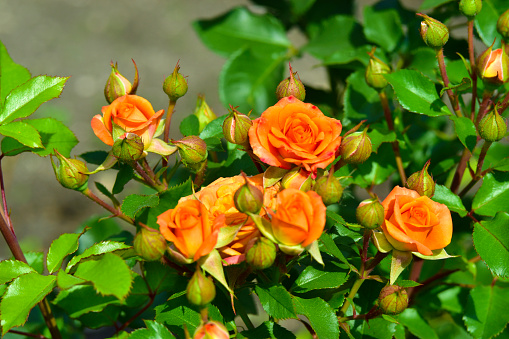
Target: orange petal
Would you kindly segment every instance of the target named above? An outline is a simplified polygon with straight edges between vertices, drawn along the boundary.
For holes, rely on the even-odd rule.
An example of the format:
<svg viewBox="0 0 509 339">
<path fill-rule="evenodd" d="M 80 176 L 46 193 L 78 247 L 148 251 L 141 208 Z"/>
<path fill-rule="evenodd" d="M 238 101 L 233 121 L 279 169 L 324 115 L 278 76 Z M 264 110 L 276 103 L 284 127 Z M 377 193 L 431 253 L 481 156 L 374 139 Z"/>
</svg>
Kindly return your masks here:
<svg viewBox="0 0 509 339">
<path fill-rule="evenodd" d="M 96 115 L 92 118 L 91 125 L 95 135 L 103 142 L 108 145 L 112 146 L 113 144 L 113 140 L 111 134 L 111 133 L 106 127 L 103 122 L 103 119 L 100 115 Z"/>
</svg>

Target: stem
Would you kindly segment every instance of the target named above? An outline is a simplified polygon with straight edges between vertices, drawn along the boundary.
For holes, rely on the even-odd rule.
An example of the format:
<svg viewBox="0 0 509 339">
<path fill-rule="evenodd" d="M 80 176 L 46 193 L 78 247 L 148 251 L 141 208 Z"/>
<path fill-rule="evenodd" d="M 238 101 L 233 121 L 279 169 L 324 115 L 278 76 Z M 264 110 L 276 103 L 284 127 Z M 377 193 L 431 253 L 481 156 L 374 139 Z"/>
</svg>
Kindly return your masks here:
<svg viewBox="0 0 509 339">
<path fill-rule="evenodd" d="M 161 184 L 156 183 L 147 173 L 142 167 L 139 162 L 135 161 L 136 162 L 131 163 L 131 165 L 142 178 L 144 179 L 145 183 L 160 192 L 165 190 L 164 186 Z"/>
<path fill-rule="evenodd" d="M 242 304 L 243 303 L 236 303 L 235 308 L 235 309 L 237 312 L 237 313 L 241 318 L 247 327 L 251 330 L 255 328 L 255 327 L 251 321 L 245 309 Z"/>
<path fill-rule="evenodd" d="M 33 334 L 25 332 L 13 330 L 9 330 L 8 333 L 22 335 L 27 337 L 43 339 L 48 339 L 48 338 L 41 334 Z"/>
<path fill-rule="evenodd" d="M 371 259 L 366 266 L 364 270 L 364 275 L 367 276 L 368 276 L 373 269 L 389 254 L 387 253 L 377 252 L 377 253 L 374 258 Z"/>
<path fill-rule="evenodd" d="M 478 178 L 480 175 L 482 171 L 482 167 L 488 150 L 492 143 L 493 142 L 485 141 L 481 150 L 479 157 L 477 166 L 476 171 L 475 177 Z"/>
<path fill-rule="evenodd" d="M 3 177 L 3 173 L 1 164 L 1 160 L 2 160 L 4 156 L 3 153 L 0 157 L 0 187 L 2 199 L 3 211 L 3 216 L 12 233 L 14 233 L 12 222 L 9 215 L 6 197 L 5 192 L 5 187 Z"/>
<path fill-rule="evenodd" d="M 413 262 L 412 265 L 411 271 L 409 276 L 409 280 L 412 280 L 418 282 L 424 261 L 423 259 L 416 257 L 415 257 Z M 408 288 L 408 297 L 410 298 L 413 292 L 414 288 Z"/>
<path fill-rule="evenodd" d="M 455 173 L 453 179 L 451 186 L 451 191 L 456 194 L 459 189 L 462 179 L 465 170 L 467 165 L 467 162 L 471 155 L 470 151 L 468 149 L 464 149 L 463 153 Z"/>
<path fill-rule="evenodd" d="M 143 168 L 147 174 L 156 184 L 161 185 L 161 182 L 157 179 L 155 174 L 145 158 L 144 157 L 141 161 Z"/>
<path fill-rule="evenodd" d="M 166 143 L 168 143 L 169 139 L 169 135 L 171 120 L 172 114 L 173 114 L 176 103 L 176 100 L 171 100 L 170 98 L 167 114 L 165 121 L 165 126 L 163 140 Z"/>
<path fill-rule="evenodd" d="M 339 312 L 339 317 L 343 317 L 348 309 L 350 305 L 350 301 L 348 300 L 353 300 L 358 291 L 365 279 L 361 277 L 359 277 L 354 283 L 342 307 Z"/>
<path fill-rule="evenodd" d="M 483 97 L 481 105 L 479 109 L 479 110 L 475 124 L 476 128 L 478 126 L 480 121 L 487 111 L 490 101 L 489 99 L 490 99 L 492 93 L 488 91 L 486 91 L 483 93 Z"/>
<path fill-rule="evenodd" d="M 263 173 L 264 171 L 260 164 L 256 159 L 254 155 L 251 150 L 246 150 L 246 152 L 250 157 L 252 161 L 257 169 L 259 173 Z"/>
<path fill-rule="evenodd" d="M 397 140 L 391 143 L 395 155 L 395 159 L 397 167 L 403 186 L 406 186 L 406 175 L 404 171 L 404 167 L 400 153 L 399 144 Z M 387 97 L 384 91 L 380 91 L 379 95 L 384 112 L 384 115 L 388 125 L 390 131 L 395 131 L 391 113 Z"/>
<path fill-rule="evenodd" d="M 500 113 L 498 114 L 502 114 L 508 106 L 509 98 L 509 91 L 505 96 L 501 105 L 498 112 Z"/>
<path fill-rule="evenodd" d="M 471 121 L 473 122 L 475 118 L 475 112 L 477 96 L 477 77 L 474 52 L 473 35 L 474 22 L 473 19 L 468 19 L 468 41 L 469 57 L 471 69 L 470 75 L 472 80 L 472 88 L 471 111 Z"/>
<path fill-rule="evenodd" d="M 135 225 L 134 221 L 130 218 L 123 214 L 122 212 L 110 205 L 105 202 L 98 197 L 87 187 L 82 193 L 93 201 L 112 213 L 115 216 L 120 218 L 133 225 Z"/>
<path fill-rule="evenodd" d="M 438 49 L 440 50 L 436 50 L 436 54 L 438 62 L 440 73 L 445 87 L 449 87 L 450 82 L 449 81 L 446 70 L 444 56 L 443 52 L 443 48 Z M 447 93 L 452 106 L 453 106 L 455 112 L 458 117 L 462 117 L 463 115 L 459 107 L 459 102 L 457 96 L 453 93 L 451 89 L 447 89 L 446 91 Z"/>
</svg>

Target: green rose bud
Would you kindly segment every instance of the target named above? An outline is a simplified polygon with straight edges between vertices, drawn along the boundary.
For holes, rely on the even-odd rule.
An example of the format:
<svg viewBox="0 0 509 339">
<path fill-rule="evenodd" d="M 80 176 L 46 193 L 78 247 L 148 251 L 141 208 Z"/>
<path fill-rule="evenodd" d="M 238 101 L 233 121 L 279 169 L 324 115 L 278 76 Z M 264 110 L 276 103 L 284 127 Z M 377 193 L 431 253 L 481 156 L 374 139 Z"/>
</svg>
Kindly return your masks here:
<svg viewBox="0 0 509 339">
<path fill-rule="evenodd" d="M 470 19 L 471 19 L 475 16 L 481 11 L 482 7 L 482 0 L 460 0 L 459 5 L 459 9 L 461 13 Z"/>
<path fill-rule="evenodd" d="M 429 159 L 421 171 L 413 173 L 407 180 L 406 184 L 407 188 L 411 189 L 418 192 L 422 196 L 426 196 L 430 198 L 434 195 L 435 189 L 435 183 L 432 176 L 427 171 L 430 164 Z"/>
<path fill-rule="evenodd" d="M 171 101 L 175 101 L 186 94 L 188 89 L 188 85 L 186 80 L 183 75 L 179 71 L 180 67 L 177 61 L 177 63 L 172 74 L 166 78 L 163 84 L 163 90 L 168 96 Z"/>
<path fill-rule="evenodd" d="M 276 247 L 274 243 L 266 238 L 262 237 L 256 239 L 253 244 L 249 249 L 246 254 L 246 262 L 254 268 L 260 270 L 266 269 L 271 266 L 274 262 L 276 255 Z"/>
<path fill-rule="evenodd" d="M 117 67 L 117 63 L 113 64 L 113 62 L 111 62 L 112 71 L 106 83 L 104 90 L 104 94 L 107 101 L 110 104 L 116 99 L 127 94 L 135 94 L 138 86 L 139 80 L 139 76 L 137 67 L 135 62 L 132 59 L 135 69 L 135 76 L 133 85 L 119 72 Z"/>
<path fill-rule="evenodd" d="M 186 296 L 190 303 L 197 306 L 205 306 L 212 301 L 213 301 L 216 295 L 216 289 L 211 277 L 206 277 L 199 266 L 196 271 L 193 275 L 187 286 L 186 292 Z"/>
<path fill-rule="evenodd" d="M 507 126 L 504 120 L 499 114 L 496 107 L 482 119 L 479 124 L 479 134 L 484 141 L 493 142 L 498 141 L 505 137 L 507 130 Z"/>
<path fill-rule="evenodd" d="M 326 175 L 328 176 L 323 176 L 318 179 L 314 185 L 312 190 L 322 197 L 322 200 L 325 205 L 330 205 L 339 202 L 342 196 L 344 190 L 339 181 L 339 179 L 332 175 Z"/>
<path fill-rule="evenodd" d="M 199 165 L 203 163 L 207 160 L 208 153 L 206 143 L 202 139 L 197 136 L 188 136 L 176 141 L 172 140 L 172 143 L 178 148 L 178 152 L 181 158 L 184 165 L 188 166 L 195 165 Z"/>
<path fill-rule="evenodd" d="M 80 191 L 84 191 L 88 186 L 88 174 L 85 173 L 89 172 L 85 163 L 79 160 L 75 159 L 70 159 L 66 158 L 55 149 L 54 148 L 55 155 L 58 159 L 61 165 L 57 167 L 53 161 L 53 157 L 51 155 L 51 161 L 54 172 L 57 179 L 63 187 L 74 190 Z"/>
<path fill-rule="evenodd" d="M 290 73 L 290 77 L 280 82 L 280 83 L 277 87 L 276 91 L 276 95 L 279 100 L 285 97 L 292 96 L 302 101 L 304 101 L 306 93 L 305 92 L 305 88 L 302 82 L 298 76 L 297 72 L 293 72 L 291 65 L 289 64 Z"/>
<path fill-rule="evenodd" d="M 399 286 L 395 285 L 390 285 L 383 288 L 380 293 L 378 300 L 379 309 L 380 308 L 384 314 L 393 315 L 398 314 L 402 312 L 407 308 L 408 304 L 408 298 L 407 291 L 403 288 Z"/>
<path fill-rule="evenodd" d="M 377 198 L 362 201 L 359 205 L 356 210 L 356 218 L 360 225 L 367 228 L 371 229 L 375 229 L 381 226 L 385 220 L 384 215 L 384 209 L 382 205 Z"/>
<path fill-rule="evenodd" d="M 207 103 L 206 103 L 204 95 L 198 95 L 197 103 L 196 106 L 195 110 L 193 114 L 198 118 L 199 124 L 199 132 L 201 133 L 206 126 L 212 121 L 216 119 L 217 117 Z"/>
<path fill-rule="evenodd" d="M 126 133 L 115 141 L 112 148 L 112 154 L 119 159 L 119 161 L 125 162 L 129 163 L 137 160 L 143 157 L 144 153 L 144 144 L 140 136 L 134 133 Z"/>
<path fill-rule="evenodd" d="M 253 185 L 249 183 L 244 173 L 242 173 L 245 180 L 245 184 L 240 187 L 234 194 L 234 203 L 237 210 L 243 213 L 249 213 L 258 214 L 263 206 L 263 192 L 259 189 Z"/>
<path fill-rule="evenodd" d="M 424 21 L 421 22 L 420 33 L 426 45 L 435 49 L 439 49 L 443 47 L 447 42 L 449 38 L 449 32 L 447 27 L 443 23 L 424 14 L 419 13 L 416 15 L 423 17 Z"/>
<path fill-rule="evenodd" d="M 158 230 L 145 227 L 141 227 L 139 231 L 136 235 L 134 239 L 134 249 L 138 255 L 149 261 L 153 261 L 157 260 L 161 258 L 165 252 L 167 248 L 166 240 L 165 239 Z"/>
<path fill-rule="evenodd" d="M 505 41 L 509 41 L 509 9 L 508 9 L 501 15 L 500 16 L 497 22 L 497 30 L 502 36 Z"/>
<path fill-rule="evenodd" d="M 372 152 L 372 144 L 370 139 L 367 135 L 367 128 L 362 132 L 355 132 L 350 134 L 343 138 L 339 149 L 339 153 L 341 156 L 342 161 L 348 164 L 358 164 L 362 163 L 368 159 Z"/>
<path fill-rule="evenodd" d="M 225 138 L 228 142 L 246 147 L 249 145 L 249 136 L 248 132 L 253 123 L 251 119 L 248 116 L 241 113 L 231 106 L 230 107 L 231 111 L 227 118 L 224 121 L 223 126 L 223 134 Z"/>
<path fill-rule="evenodd" d="M 383 89 L 388 83 L 386 79 L 384 78 L 383 74 L 387 74 L 391 72 L 390 67 L 378 58 L 374 56 L 375 48 L 369 53 L 370 57 L 369 63 L 366 69 L 365 74 L 365 79 L 367 84 L 371 87 L 375 89 Z"/>
</svg>

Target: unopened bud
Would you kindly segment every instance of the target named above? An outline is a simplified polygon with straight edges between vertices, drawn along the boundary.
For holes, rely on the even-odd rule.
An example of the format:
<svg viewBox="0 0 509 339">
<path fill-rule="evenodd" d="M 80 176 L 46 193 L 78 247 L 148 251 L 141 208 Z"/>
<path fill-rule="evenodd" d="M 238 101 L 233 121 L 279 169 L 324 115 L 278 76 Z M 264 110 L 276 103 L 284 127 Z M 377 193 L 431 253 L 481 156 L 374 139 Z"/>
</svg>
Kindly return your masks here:
<svg viewBox="0 0 509 339">
<path fill-rule="evenodd" d="M 408 178 L 406 184 L 409 189 L 416 191 L 422 196 L 426 196 L 430 198 L 434 195 L 435 189 L 435 183 L 432 176 L 427 171 L 430 164 L 429 160 L 424 166 L 422 170 L 414 173 Z"/>
<path fill-rule="evenodd" d="M 318 179 L 313 187 L 313 191 L 322 197 L 322 200 L 325 205 L 330 205 L 339 202 L 342 196 L 344 190 L 339 181 L 339 179 L 332 175 L 326 175 L 328 176 L 323 176 Z"/>
<path fill-rule="evenodd" d="M 211 302 L 215 298 L 216 294 L 216 289 L 211 277 L 205 277 L 200 267 L 198 267 L 195 273 L 194 273 L 187 286 L 186 292 L 186 296 L 190 303 L 197 306 L 204 306 Z"/>
<path fill-rule="evenodd" d="M 382 89 L 387 86 L 388 83 L 383 74 L 387 74 L 391 72 L 390 67 L 378 58 L 374 56 L 375 48 L 369 53 L 370 59 L 368 65 L 366 69 L 365 76 L 366 83 L 371 87 L 377 89 Z"/>
<path fill-rule="evenodd" d="M 356 218 L 360 225 L 367 228 L 371 229 L 375 229 L 382 225 L 384 221 L 384 209 L 382 204 L 376 198 L 362 201 L 359 205 L 356 210 Z"/>
<path fill-rule="evenodd" d="M 223 324 L 214 321 L 210 321 L 202 325 L 197 328 L 194 334 L 193 339 L 229 339 L 230 337 L 229 332 Z"/>
<path fill-rule="evenodd" d="M 460 0 L 459 5 L 459 9 L 461 13 L 470 19 L 477 15 L 481 10 L 482 8 L 482 0 Z"/>
<path fill-rule="evenodd" d="M 126 133 L 114 142 L 112 149 L 112 154 L 119 159 L 119 161 L 127 162 L 127 163 L 135 161 L 141 158 L 144 154 L 144 144 L 140 136 L 134 133 Z"/>
<path fill-rule="evenodd" d="M 408 297 L 406 289 L 396 285 L 390 285 L 383 288 L 380 293 L 378 300 L 378 305 L 384 314 L 393 315 L 398 314 L 402 312 L 407 308 L 408 304 Z"/>
<path fill-rule="evenodd" d="M 206 143 L 203 140 L 197 136 L 188 136 L 176 141 L 172 140 L 173 144 L 178 147 L 178 152 L 183 162 L 186 166 L 200 164 L 206 160 L 208 155 Z"/>
<path fill-rule="evenodd" d="M 501 140 L 505 135 L 507 131 L 507 126 L 504 120 L 499 114 L 496 107 L 482 119 L 479 124 L 479 134 L 481 138 L 489 142 L 493 142 Z"/>
<path fill-rule="evenodd" d="M 145 227 L 141 227 L 139 231 L 135 236 L 133 245 L 135 252 L 146 260 L 151 261 L 157 260 L 161 258 L 165 252 L 167 248 L 166 240 L 165 239 L 158 230 Z"/>
<path fill-rule="evenodd" d="M 497 30 L 502 36 L 505 41 L 509 41 L 509 9 L 508 9 L 501 15 L 500 16 L 497 22 Z"/>
<path fill-rule="evenodd" d="M 217 118 L 217 117 L 207 103 L 206 103 L 204 95 L 198 95 L 197 103 L 196 106 L 195 110 L 193 114 L 198 118 L 199 124 L 199 132 L 201 133 L 206 126 L 212 121 Z"/>
<path fill-rule="evenodd" d="M 237 210 L 243 213 L 251 213 L 255 214 L 259 213 L 263 205 L 263 192 L 259 189 L 253 185 L 249 183 L 244 173 L 242 173 L 245 179 L 245 184 L 240 187 L 234 194 L 234 203 Z"/>
<path fill-rule="evenodd" d="M 265 269 L 271 266 L 274 262 L 276 255 L 276 247 L 274 243 L 266 238 L 262 237 L 255 240 L 251 248 L 247 251 L 246 256 L 246 262 L 254 268 L 261 270 Z"/>
<path fill-rule="evenodd" d="M 186 80 L 183 75 L 179 73 L 180 66 L 179 66 L 178 61 L 172 74 L 166 78 L 163 84 L 163 90 L 168 96 L 171 101 L 175 101 L 186 94 L 188 89 L 188 85 Z"/>
<path fill-rule="evenodd" d="M 75 159 L 70 159 L 66 158 L 55 149 L 54 148 L 55 155 L 59 160 L 60 163 L 58 167 L 54 164 L 52 156 L 51 158 L 52 166 L 57 179 L 63 187 L 74 190 L 81 191 L 85 190 L 88 186 L 88 175 L 86 174 L 88 171 L 87 167 L 85 163 L 79 160 Z"/>
<path fill-rule="evenodd" d="M 362 163 L 368 159 L 371 154 L 372 150 L 372 144 L 370 139 L 367 134 L 367 128 L 362 132 L 355 132 L 350 134 L 343 138 L 340 146 L 339 153 L 341 156 L 342 161 L 348 164 L 358 164 Z"/>
<path fill-rule="evenodd" d="M 289 188 L 293 188 L 298 189 L 304 192 L 306 192 L 310 190 L 313 183 L 313 179 L 311 173 L 302 168 L 298 167 L 294 167 L 288 172 L 284 175 L 281 181 L 281 185 L 283 189 Z"/>
<path fill-rule="evenodd" d="M 280 82 L 276 90 L 276 95 L 279 100 L 285 97 L 293 96 L 299 100 L 304 101 L 306 93 L 305 92 L 305 88 L 302 82 L 298 76 L 297 72 L 293 72 L 291 65 L 289 65 L 290 73 L 290 77 Z"/>
<path fill-rule="evenodd" d="M 424 21 L 421 22 L 420 31 L 421 36 L 426 44 L 427 45 L 435 49 L 439 49 L 443 47 L 447 42 L 449 38 L 449 32 L 447 27 L 443 23 L 424 14 L 418 12 L 417 16 L 418 15 L 424 18 Z"/>
<path fill-rule="evenodd" d="M 111 62 L 112 71 L 108 79 L 104 90 L 104 94 L 106 99 L 110 104 L 116 99 L 127 94 L 135 94 L 138 86 L 139 80 L 139 76 L 137 67 L 135 62 L 132 59 L 135 69 L 135 76 L 133 85 L 119 72 L 117 67 L 117 63 L 113 64 L 113 62 Z"/>
<path fill-rule="evenodd" d="M 226 140 L 231 143 L 239 145 L 245 146 L 249 145 L 249 136 L 248 132 L 253 123 L 251 119 L 247 116 L 237 111 L 234 107 L 230 106 L 231 111 L 227 118 L 223 121 L 223 134 Z"/>
<path fill-rule="evenodd" d="M 476 62 L 478 73 L 482 78 L 484 80 L 494 84 L 499 85 L 508 81 L 509 79 L 509 56 L 505 52 L 505 46 L 501 49 L 492 50 L 494 42 L 490 47 L 483 52 L 478 58 Z"/>
</svg>

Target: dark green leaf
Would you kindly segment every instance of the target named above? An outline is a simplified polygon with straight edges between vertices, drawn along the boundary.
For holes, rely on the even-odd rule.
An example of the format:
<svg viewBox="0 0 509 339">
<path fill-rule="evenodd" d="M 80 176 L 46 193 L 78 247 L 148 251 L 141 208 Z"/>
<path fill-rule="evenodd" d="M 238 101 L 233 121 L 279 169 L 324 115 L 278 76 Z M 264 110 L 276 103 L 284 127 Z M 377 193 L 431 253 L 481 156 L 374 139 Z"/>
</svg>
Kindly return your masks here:
<svg viewBox="0 0 509 339">
<path fill-rule="evenodd" d="M 137 212 L 146 207 L 156 207 L 159 203 L 159 197 L 157 194 L 149 195 L 141 195 L 133 194 L 126 197 L 123 202 L 121 208 L 122 213 L 131 218 L 133 218 L 136 216 Z"/>
<path fill-rule="evenodd" d="M 404 69 L 392 73 L 384 75 L 393 88 L 401 105 L 406 109 L 412 112 L 426 115 L 434 117 L 444 115 L 451 115 L 450 111 L 445 104 L 439 97 L 434 84 L 431 80 L 418 71 Z"/>
<path fill-rule="evenodd" d="M 483 183 L 477 192 L 472 203 L 472 209 L 479 215 L 493 216 L 498 212 L 509 212 L 509 204 L 507 203 L 509 200 L 509 172 L 502 172 L 494 171 L 494 172 L 486 174 L 483 179 Z"/>
<path fill-rule="evenodd" d="M 23 121 L 14 121 L 4 125 L 0 125 L 0 134 L 4 136 L 10 137 L 16 140 L 22 144 L 28 147 L 33 148 L 39 148 L 43 147 L 41 142 L 41 138 L 37 130 L 32 126 L 28 124 Z"/>
<path fill-rule="evenodd" d="M 344 256 L 337 246 L 334 241 L 329 234 L 324 232 L 321 236 L 320 240 L 322 244 L 321 251 L 323 251 L 337 258 L 338 259 L 342 262 L 350 266 L 352 266 L 351 265 Z M 326 215 L 329 216 L 329 214 Z"/>
<path fill-rule="evenodd" d="M 88 312 L 99 312 L 101 311 L 110 304 L 117 305 L 121 304 L 120 300 L 113 296 L 102 296 L 94 291 L 94 287 L 90 285 L 78 285 L 67 290 L 63 290 L 58 294 L 53 303 L 61 308 L 72 318 L 76 318 Z"/>
<path fill-rule="evenodd" d="M 13 62 L 13 61 L 9 55 L 6 48 L 0 40 L 0 106 L 1 106 L 6 96 L 15 88 L 19 86 L 27 81 L 31 78 L 30 72 L 24 67 Z"/>
<path fill-rule="evenodd" d="M 383 113 L 378 92 L 366 84 L 364 73 L 364 70 L 360 70 L 351 74 L 347 79 L 347 85 L 343 99 L 343 103 L 345 112 L 345 118 L 357 121 L 368 119 L 368 123 L 378 120 L 383 114 Z"/>
<path fill-rule="evenodd" d="M 92 257 L 112 252 L 119 253 L 123 252 L 131 247 L 121 242 L 111 241 L 102 241 L 102 242 L 95 244 L 89 248 L 85 250 L 82 254 L 75 256 L 70 260 L 66 268 L 66 272 L 69 273 L 74 266 L 81 261 L 85 261 L 91 259 L 99 259 L 97 258 L 90 258 Z"/>
<path fill-rule="evenodd" d="M 31 309 L 47 295 L 51 292 L 55 284 L 56 276 L 44 276 L 35 272 L 31 272 L 20 276 L 11 283 L 4 294 L 0 303 L 0 313 L 2 316 L 2 335 L 4 335 L 13 327 L 23 325 L 26 321 Z"/>
<path fill-rule="evenodd" d="M 340 268 L 335 264 L 331 262 L 324 267 L 319 267 L 309 266 L 304 269 L 295 281 L 294 286 L 292 290 L 298 293 L 302 293 L 314 290 L 328 288 L 336 288 L 347 282 L 349 270 Z"/>
<path fill-rule="evenodd" d="M 401 20 L 398 13 L 395 9 L 389 9 L 378 11 L 377 12 L 373 6 L 366 6 L 364 10 L 364 34 L 368 40 L 380 46 L 387 51 L 392 51 L 395 49 L 403 35 Z"/>
<path fill-rule="evenodd" d="M 122 165 L 124 166 L 121 166 L 117 174 L 117 176 L 114 185 L 112 189 L 112 194 L 117 194 L 123 191 L 124 187 L 134 176 L 134 171 L 132 167 L 127 165 Z"/>
<path fill-rule="evenodd" d="M 396 330 L 396 323 L 387 320 L 382 318 L 376 318 L 369 321 L 369 323 L 365 321 L 361 323 L 363 324 L 355 331 L 360 334 L 360 338 L 367 338 L 388 339 L 392 339 L 394 334 Z"/>
<path fill-rule="evenodd" d="M 29 151 L 43 157 L 53 153 L 53 149 L 57 149 L 64 157 L 70 157 L 70 153 L 72 149 L 78 142 L 72 131 L 59 121 L 51 118 L 43 118 L 41 119 L 35 119 L 25 120 L 24 123 L 31 125 L 38 131 L 41 137 L 42 144 L 44 148 L 38 148 L 34 149 L 23 145 L 14 139 L 7 137 L 2 140 L 1 147 L 2 153 L 7 156 L 14 156 L 20 153 Z"/>
<path fill-rule="evenodd" d="M 0 285 L 7 283 L 21 275 L 26 274 L 31 272 L 35 272 L 35 270 L 27 264 L 21 261 L 15 260 L 5 260 L 0 263 Z"/>
<path fill-rule="evenodd" d="M 74 253 L 79 247 L 78 240 L 81 234 L 69 234 L 65 233 L 60 236 L 55 240 L 52 243 L 47 254 L 46 265 L 49 272 L 51 274 L 59 270 L 65 257 L 70 254 Z"/>
<path fill-rule="evenodd" d="M 195 135 L 199 135 L 199 121 L 197 116 L 193 114 L 190 114 L 181 121 L 179 128 L 182 135 L 186 136 Z"/>
<path fill-rule="evenodd" d="M 473 122 L 469 118 L 463 117 L 450 116 L 449 118 L 454 122 L 456 134 L 462 143 L 468 150 L 472 152 L 475 147 L 477 143 L 477 135 L 476 128 Z"/>
<path fill-rule="evenodd" d="M 227 116 L 226 114 L 215 119 L 209 123 L 199 135 L 199 137 L 203 139 L 203 140 L 211 138 L 222 138 L 223 136 L 223 131 L 222 126 Z"/>
<path fill-rule="evenodd" d="M 91 152 L 86 152 L 79 155 L 86 163 L 91 164 L 99 165 L 103 163 L 106 159 L 108 155 L 108 152 L 104 151 L 89 151 Z"/>
<path fill-rule="evenodd" d="M 437 184 L 435 186 L 435 193 L 431 200 L 441 203 L 445 205 L 452 211 L 458 213 L 463 218 L 467 213 L 465 206 L 464 206 L 460 197 L 452 192 L 450 189 L 445 186 Z"/>
<path fill-rule="evenodd" d="M 184 337 L 183 325 L 187 326 L 188 332 L 193 333 L 200 324 L 200 315 L 189 303 L 184 293 L 174 295 L 169 300 L 162 304 L 155 307 L 156 314 L 155 321 L 165 324 L 167 328 L 181 338 Z"/>
<path fill-rule="evenodd" d="M 424 0 L 420 7 L 419 6 L 419 10 L 425 10 L 440 6 L 441 5 L 452 1 L 454 0 Z"/>
<path fill-rule="evenodd" d="M 180 275 L 173 269 L 156 261 L 150 262 L 143 262 L 142 270 L 146 281 L 150 287 L 153 292 L 160 292 L 165 291 L 172 292 L 180 290 L 185 289 L 187 285 L 187 279 Z"/>
<path fill-rule="evenodd" d="M 404 311 L 398 317 L 398 321 L 406 327 L 409 331 L 411 333 L 417 337 L 423 339 L 439 339 L 437 335 L 433 329 L 421 316 L 416 309 L 408 308 Z"/>
<path fill-rule="evenodd" d="M 501 14 L 508 8 L 506 3 L 504 7 L 494 5 L 493 1 L 489 0 L 484 0 L 483 3 L 481 12 L 476 15 L 474 21 L 475 27 L 481 39 L 485 45 L 490 46 L 495 40 L 495 44 L 493 48 L 500 48 L 500 43 L 503 39 L 501 35 L 497 31 L 496 27 L 499 16 Z"/>
<path fill-rule="evenodd" d="M 490 338 L 499 334 L 507 325 L 509 318 L 507 311 L 509 307 L 509 290 L 494 286 L 478 286 L 470 291 L 470 296 L 467 302 L 465 314 L 463 318 L 465 322 L 468 331 L 476 338 Z"/>
<path fill-rule="evenodd" d="M 280 319 L 297 318 L 294 307 L 292 303 L 292 297 L 285 288 L 281 285 L 274 285 L 269 287 L 265 286 L 257 285 L 256 284 L 255 291 L 258 296 L 260 300 L 261 305 L 268 315 L 273 317 L 276 319 Z"/>
<path fill-rule="evenodd" d="M 318 338 L 339 338 L 339 328 L 338 319 L 331 307 L 322 298 L 304 299 L 293 296 L 293 301 L 297 314 L 301 314 L 308 318 L 311 326 L 316 333 Z"/>
<path fill-rule="evenodd" d="M 225 56 L 228 56 L 240 48 L 247 47 L 257 51 L 258 54 L 262 55 L 285 51 L 292 45 L 286 36 L 285 30 L 280 22 L 269 14 L 261 15 L 252 14 L 248 9 L 242 7 L 238 7 L 226 14 L 215 19 L 195 21 L 193 27 L 205 45 L 215 52 Z"/>
<path fill-rule="evenodd" d="M 369 187 L 372 185 L 379 185 L 386 181 L 389 176 L 396 171 L 392 148 L 389 144 L 385 143 L 379 147 L 378 153 L 373 153 L 352 175 L 355 183 L 362 187 Z"/>
<path fill-rule="evenodd" d="M 166 339 L 170 339 L 175 338 L 173 335 L 164 325 L 152 320 L 144 320 L 145 324 L 146 324 L 147 328 L 135 330 L 130 334 L 129 339 L 147 339 L 151 338 Z"/>
<path fill-rule="evenodd" d="M 39 106 L 45 102 L 58 97 L 62 91 L 66 81 L 68 80 L 68 77 L 51 77 L 42 75 L 33 78 L 11 91 L 5 99 L 4 105 L 0 113 L 0 124 L 5 124 L 19 118 L 29 117 Z"/>
<path fill-rule="evenodd" d="M 498 212 L 493 220 L 483 221 L 474 225 L 473 239 L 475 248 L 477 252 L 495 274 L 501 277 L 505 278 L 509 277 L 509 214 L 505 212 Z"/>
<path fill-rule="evenodd" d="M 253 339 L 265 338 L 276 339 L 295 339 L 296 337 L 293 333 L 289 331 L 285 328 L 278 324 L 270 321 L 266 321 L 254 329 L 241 332 L 237 338 L 242 339 L 242 338 Z"/>
<path fill-rule="evenodd" d="M 383 143 L 388 142 L 392 142 L 396 141 L 396 134 L 394 131 L 390 131 L 381 124 L 375 124 L 371 126 L 372 130 L 368 134 L 369 137 L 372 143 L 372 152 L 377 153 L 379 146 Z"/>
</svg>

